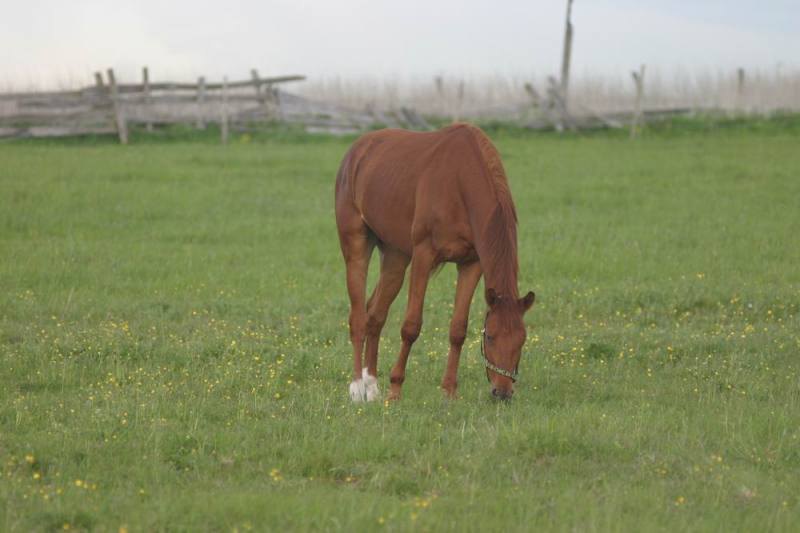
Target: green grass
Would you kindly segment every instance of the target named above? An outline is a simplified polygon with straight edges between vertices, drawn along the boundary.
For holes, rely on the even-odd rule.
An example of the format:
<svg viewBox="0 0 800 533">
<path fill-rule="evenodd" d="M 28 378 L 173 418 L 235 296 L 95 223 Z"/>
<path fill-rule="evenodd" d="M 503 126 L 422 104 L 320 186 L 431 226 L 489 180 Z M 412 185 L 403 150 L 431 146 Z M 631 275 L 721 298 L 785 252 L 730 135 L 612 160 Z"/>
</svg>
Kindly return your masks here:
<svg viewBox="0 0 800 533">
<path fill-rule="evenodd" d="M 105 141 L 24 142 L 0 144 L 0 530 L 194 531 L 207 530 L 729 531 L 793 530 L 800 519 L 800 211 L 800 134 L 792 127 L 658 129 L 635 143 L 616 135 L 563 136 L 496 131 L 492 134 L 505 160 L 520 218 L 521 288 L 538 292 L 515 399 L 506 405 L 492 401 L 477 350 L 484 303 L 476 296 L 460 374 L 460 401 L 445 401 L 438 392 L 445 356 L 455 270 L 448 266 L 430 283 L 423 334 L 413 350 L 402 402 L 352 405 L 347 398 L 350 359 L 344 274 L 332 215 L 334 173 L 349 141 L 289 134 L 239 139 L 225 148 L 210 137 L 137 142 L 124 148 Z M 383 389 L 398 346 L 404 294 L 387 322 L 379 365 Z"/>
</svg>

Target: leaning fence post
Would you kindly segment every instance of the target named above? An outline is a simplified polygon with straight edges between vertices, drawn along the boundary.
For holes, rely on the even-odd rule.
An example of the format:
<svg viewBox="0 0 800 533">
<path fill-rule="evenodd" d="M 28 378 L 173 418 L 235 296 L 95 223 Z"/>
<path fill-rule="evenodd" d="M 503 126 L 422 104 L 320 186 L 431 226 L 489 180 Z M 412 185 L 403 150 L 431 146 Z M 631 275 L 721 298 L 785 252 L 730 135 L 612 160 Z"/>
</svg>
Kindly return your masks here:
<svg viewBox="0 0 800 533">
<path fill-rule="evenodd" d="M 555 116 L 554 125 L 558 133 L 563 132 L 565 127 L 569 128 L 572 131 L 577 131 L 577 123 L 566 108 L 566 104 L 563 99 L 559 82 L 552 76 L 548 76 L 548 97 L 549 103 L 548 107 L 552 108 Z"/>
<path fill-rule="evenodd" d="M 534 114 L 541 114 L 542 108 L 542 101 L 541 97 L 534 87 L 532 83 L 528 82 L 524 84 L 524 89 L 528 96 L 530 100 L 531 108 Z M 523 119 L 526 115 L 530 115 L 527 111 L 523 111 L 522 115 Z"/>
<path fill-rule="evenodd" d="M 524 84 L 524 90 L 528 95 L 530 99 L 531 104 L 534 109 L 538 109 L 541 104 L 541 98 L 539 94 L 534 87 L 532 83 L 528 82 Z"/>
<path fill-rule="evenodd" d="M 122 110 L 119 97 L 119 90 L 116 81 L 114 72 L 112 68 L 106 69 L 111 93 L 112 104 L 115 117 L 116 128 L 119 138 L 121 144 L 128 144 L 128 134 L 127 125 Z"/>
<path fill-rule="evenodd" d="M 205 102 L 206 91 L 205 78 L 202 76 L 198 78 L 197 105 L 197 110 L 196 129 L 205 129 L 206 125 L 205 124 L 204 110 Z"/>
<path fill-rule="evenodd" d="M 223 77 L 222 88 L 222 93 L 221 97 L 222 101 L 221 108 L 221 142 L 226 145 L 228 141 L 229 126 L 228 105 L 228 96 L 227 89 L 228 91 L 227 83 L 228 85 L 227 77 Z"/>
<path fill-rule="evenodd" d="M 638 136 L 640 132 L 640 128 L 642 120 L 642 114 L 643 92 L 645 69 L 645 65 L 641 65 L 638 72 L 634 71 L 631 73 L 636 87 L 636 96 L 633 120 L 631 124 L 630 137 L 634 138 Z"/>
<path fill-rule="evenodd" d="M 152 102 L 149 78 L 149 70 L 146 65 L 142 70 L 143 89 L 145 106 L 146 125 L 146 129 L 149 133 L 153 131 L 153 125 L 150 117 L 152 110 Z"/>
<path fill-rule="evenodd" d="M 104 87 L 103 79 L 102 77 L 102 73 L 98 71 L 94 73 L 94 76 L 95 84 L 98 89 L 103 89 Z"/>
</svg>

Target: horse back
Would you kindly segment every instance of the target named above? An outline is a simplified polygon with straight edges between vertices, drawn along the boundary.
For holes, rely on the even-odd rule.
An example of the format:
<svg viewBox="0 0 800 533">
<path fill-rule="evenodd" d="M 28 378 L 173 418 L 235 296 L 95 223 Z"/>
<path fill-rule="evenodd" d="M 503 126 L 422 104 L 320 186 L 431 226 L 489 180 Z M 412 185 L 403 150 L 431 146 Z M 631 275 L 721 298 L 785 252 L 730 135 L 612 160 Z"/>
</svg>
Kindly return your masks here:
<svg viewBox="0 0 800 533">
<path fill-rule="evenodd" d="M 442 235 L 440 241 L 463 240 L 469 238 L 466 217 L 466 208 L 461 203 L 459 176 L 463 174 L 464 166 L 476 167 L 474 132 L 477 128 L 465 125 L 456 125 L 434 132 L 416 132 L 394 129 L 381 130 L 364 135 L 355 142 L 342 163 L 337 181 L 337 204 L 344 201 L 355 211 L 380 240 L 410 254 L 416 240 L 437 229 Z"/>
</svg>

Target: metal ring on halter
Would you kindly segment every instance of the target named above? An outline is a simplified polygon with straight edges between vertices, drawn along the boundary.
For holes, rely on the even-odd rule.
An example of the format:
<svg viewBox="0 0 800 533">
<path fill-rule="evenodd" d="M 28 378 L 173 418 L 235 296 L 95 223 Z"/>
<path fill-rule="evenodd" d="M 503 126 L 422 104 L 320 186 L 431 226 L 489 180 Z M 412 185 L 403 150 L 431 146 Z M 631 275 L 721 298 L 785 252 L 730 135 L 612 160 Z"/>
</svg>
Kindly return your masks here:
<svg viewBox="0 0 800 533">
<path fill-rule="evenodd" d="M 489 369 L 500 375 L 507 377 L 513 381 L 511 382 L 516 382 L 518 375 L 518 364 L 515 368 L 513 372 L 504 369 L 497 366 L 486 357 L 484 347 L 486 336 L 486 322 L 488 319 L 488 313 L 487 313 L 482 331 L 481 344 L 481 355 L 485 366 L 487 370 L 487 380 L 491 382 L 488 372 Z"/>
</svg>

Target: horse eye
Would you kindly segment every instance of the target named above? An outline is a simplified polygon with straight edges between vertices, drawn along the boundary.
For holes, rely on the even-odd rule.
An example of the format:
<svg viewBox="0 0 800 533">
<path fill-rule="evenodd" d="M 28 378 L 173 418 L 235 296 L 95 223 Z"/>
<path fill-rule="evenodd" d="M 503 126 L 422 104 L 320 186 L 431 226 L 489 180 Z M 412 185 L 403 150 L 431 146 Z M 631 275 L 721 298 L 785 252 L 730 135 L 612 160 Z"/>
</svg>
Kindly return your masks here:
<svg viewBox="0 0 800 533">
<path fill-rule="evenodd" d="M 494 339 L 494 337 L 489 335 L 488 334 L 486 338 L 487 342 L 492 342 Z"/>
</svg>

